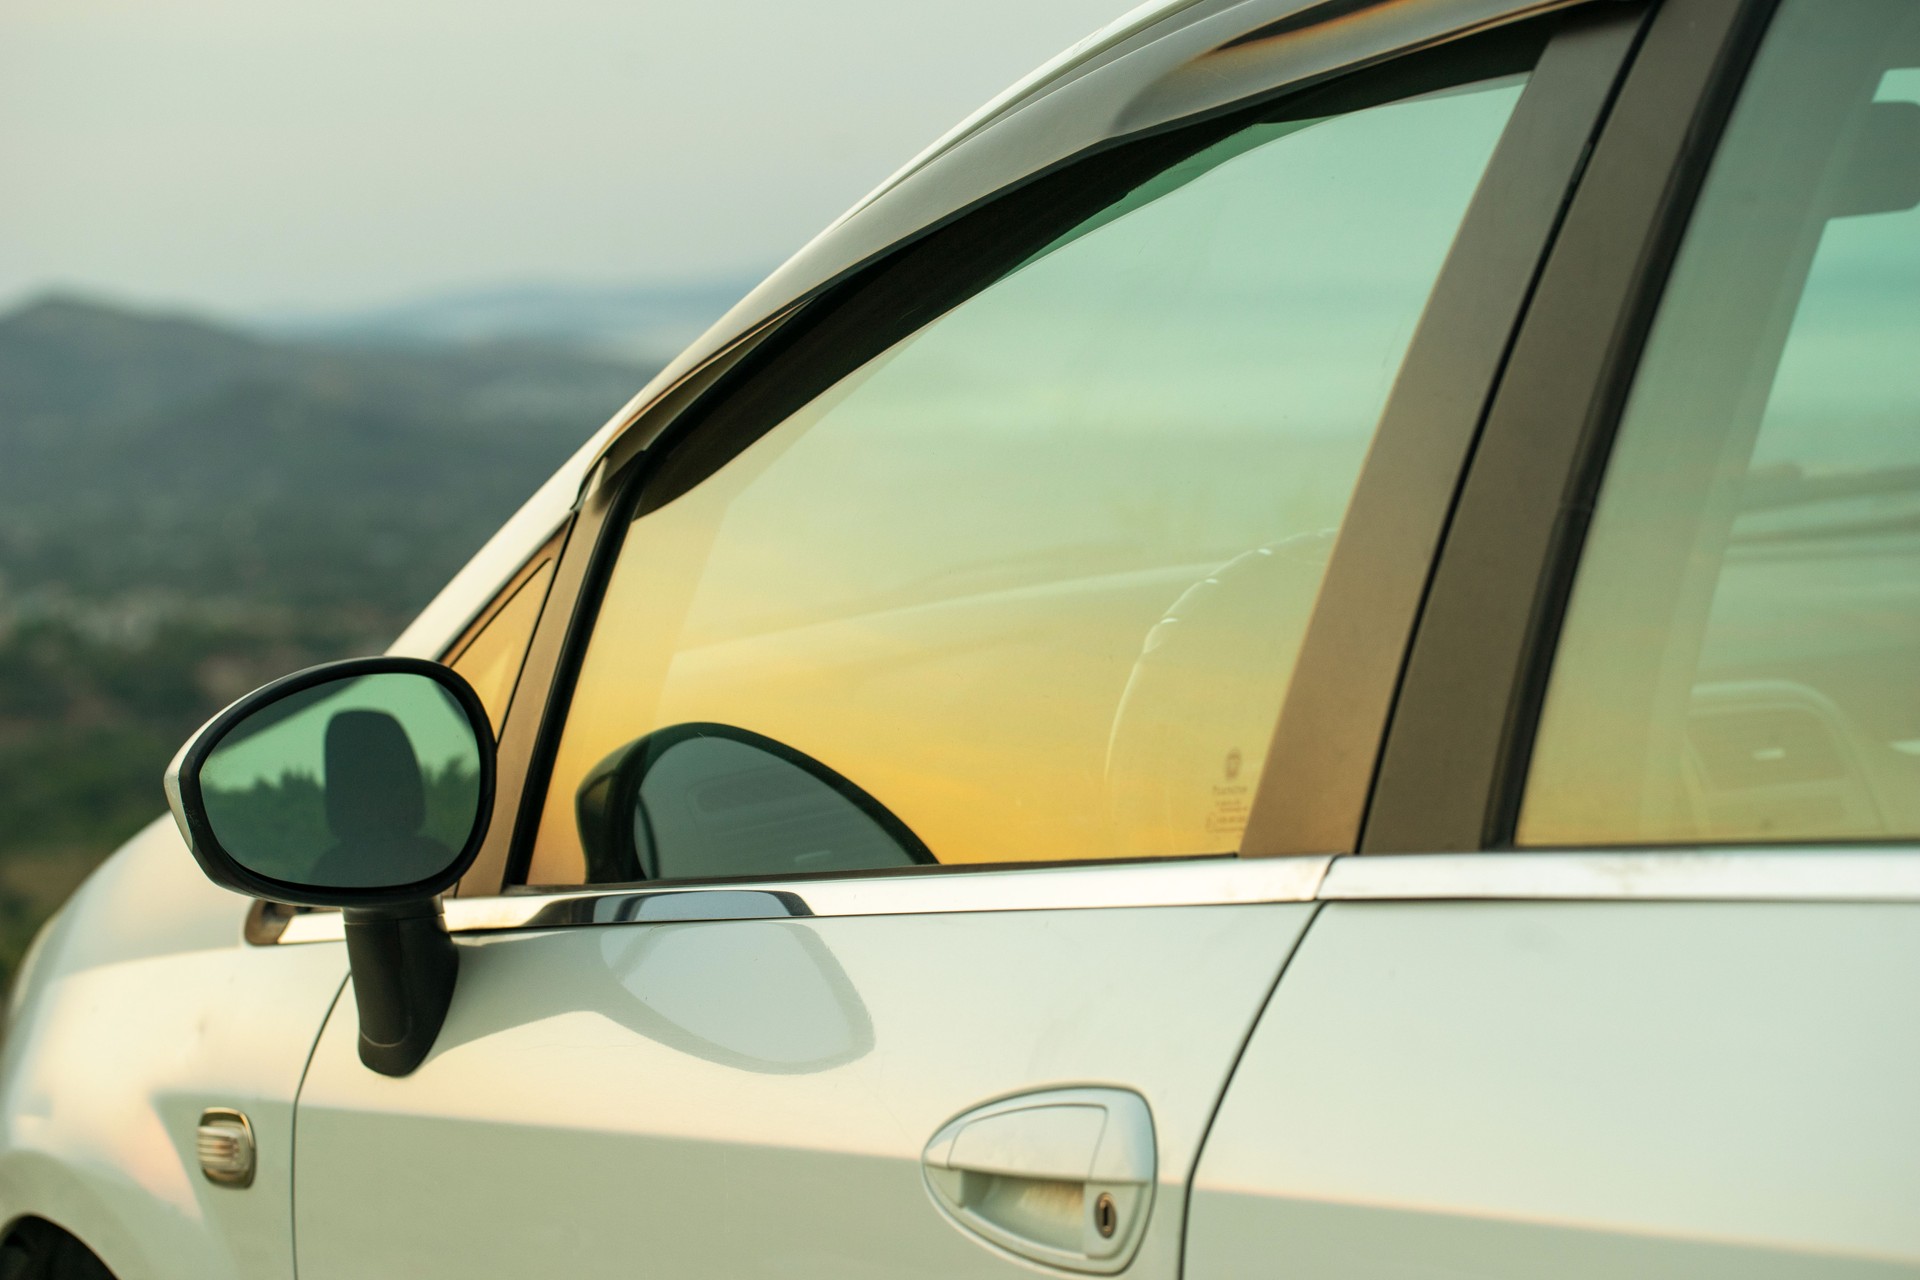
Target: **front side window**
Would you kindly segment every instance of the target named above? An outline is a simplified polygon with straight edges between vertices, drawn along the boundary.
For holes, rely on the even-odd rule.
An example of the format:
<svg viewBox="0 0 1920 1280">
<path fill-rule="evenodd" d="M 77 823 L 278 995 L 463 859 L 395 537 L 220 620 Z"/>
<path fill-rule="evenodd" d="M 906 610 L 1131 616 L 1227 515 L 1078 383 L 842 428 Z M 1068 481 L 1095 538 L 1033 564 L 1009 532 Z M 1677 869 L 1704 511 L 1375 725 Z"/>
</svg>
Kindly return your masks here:
<svg viewBox="0 0 1920 1280">
<path fill-rule="evenodd" d="M 1492 78 L 1313 112 L 1299 106 L 1213 134 L 1144 182 L 1060 221 L 973 295 L 832 385 L 691 488 L 639 516 L 625 534 L 566 720 L 528 879 L 545 884 L 916 865 L 1234 853 L 1299 644 L 1377 419 L 1457 227 L 1518 97 L 1529 57 Z"/>
<path fill-rule="evenodd" d="M 1790 0 L 1778 12 L 1709 175 L 1641 364 L 1587 540 L 1550 682 L 1518 829 L 1521 844 L 1565 845 L 1868 839 L 1920 834 L 1920 209 L 1920 10 L 1904 0 Z"/>
</svg>

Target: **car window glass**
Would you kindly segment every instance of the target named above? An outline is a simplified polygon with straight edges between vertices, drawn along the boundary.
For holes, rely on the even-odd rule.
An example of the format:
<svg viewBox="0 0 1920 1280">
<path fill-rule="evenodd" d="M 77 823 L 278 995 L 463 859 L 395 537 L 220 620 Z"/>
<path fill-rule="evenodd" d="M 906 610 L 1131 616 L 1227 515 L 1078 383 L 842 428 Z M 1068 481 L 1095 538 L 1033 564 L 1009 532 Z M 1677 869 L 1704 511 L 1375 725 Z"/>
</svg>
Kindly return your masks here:
<svg viewBox="0 0 1920 1280">
<path fill-rule="evenodd" d="M 1311 119 L 1271 118 L 1216 141 L 1032 251 L 1021 264 L 834 385 L 687 492 L 640 516 L 627 531 L 584 662 L 547 795 L 529 880 L 564 885 L 603 874 L 582 858 L 580 789 L 639 737 L 688 724 L 730 726 L 770 741 L 853 787 L 942 864 L 1234 853 L 1296 652 L 1371 435 L 1428 294 L 1525 77 L 1511 75 Z M 740 861 L 715 855 L 680 874 L 728 874 Z M 897 849 L 869 865 L 901 865 Z M 845 868 L 845 850 L 818 855 Z"/>
<path fill-rule="evenodd" d="M 494 735 L 499 736 L 546 594 L 552 571 L 552 559 L 543 560 L 533 567 L 512 590 L 511 595 L 449 664 L 473 687 L 487 713 Z"/>
<path fill-rule="evenodd" d="M 1703 190 L 1637 377 L 1587 539 L 1548 690 L 1518 829 L 1520 843 L 1553 845 L 1880 838 L 1920 833 L 1920 354 L 1920 9 L 1896 0 L 1788 0 L 1775 18 Z"/>
</svg>

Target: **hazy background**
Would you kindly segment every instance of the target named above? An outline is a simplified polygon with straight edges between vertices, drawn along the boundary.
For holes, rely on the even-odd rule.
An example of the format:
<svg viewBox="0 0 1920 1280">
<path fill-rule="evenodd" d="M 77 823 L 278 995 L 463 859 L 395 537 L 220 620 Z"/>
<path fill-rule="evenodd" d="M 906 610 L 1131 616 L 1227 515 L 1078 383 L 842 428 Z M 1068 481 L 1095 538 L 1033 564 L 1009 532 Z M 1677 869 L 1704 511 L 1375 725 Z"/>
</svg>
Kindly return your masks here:
<svg viewBox="0 0 1920 1280">
<path fill-rule="evenodd" d="M 944 5 L 878 0 L 648 2 L 387 0 L 7 0 L 0 17 L 0 670 L 0 974 L 11 968 L 34 927 L 111 848 L 163 808 L 158 773 L 182 737 L 227 699 L 298 665 L 380 648 L 537 483 L 684 343 L 841 211 L 989 96 L 1128 7 L 1123 0 L 978 0 Z"/>
</svg>

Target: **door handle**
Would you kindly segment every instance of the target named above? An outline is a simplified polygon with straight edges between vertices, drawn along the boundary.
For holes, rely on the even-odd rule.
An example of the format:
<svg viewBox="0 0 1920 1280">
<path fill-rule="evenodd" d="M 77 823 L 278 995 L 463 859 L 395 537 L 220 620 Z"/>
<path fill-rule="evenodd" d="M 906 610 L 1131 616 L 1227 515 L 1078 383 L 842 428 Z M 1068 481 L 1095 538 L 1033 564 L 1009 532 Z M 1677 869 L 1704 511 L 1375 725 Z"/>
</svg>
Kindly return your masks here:
<svg viewBox="0 0 1920 1280">
<path fill-rule="evenodd" d="M 931 1196 L 947 1218 L 964 1231 L 1019 1257 L 1070 1270 L 1106 1274 L 1125 1268 L 1138 1244 L 1152 1203 L 1156 1157 L 1152 1114 L 1141 1095 L 1121 1089 L 1085 1087 L 1039 1091 L 1000 1100 L 956 1116 L 936 1133 L 924 1152 L 923 1167 Z"/>
</svg>

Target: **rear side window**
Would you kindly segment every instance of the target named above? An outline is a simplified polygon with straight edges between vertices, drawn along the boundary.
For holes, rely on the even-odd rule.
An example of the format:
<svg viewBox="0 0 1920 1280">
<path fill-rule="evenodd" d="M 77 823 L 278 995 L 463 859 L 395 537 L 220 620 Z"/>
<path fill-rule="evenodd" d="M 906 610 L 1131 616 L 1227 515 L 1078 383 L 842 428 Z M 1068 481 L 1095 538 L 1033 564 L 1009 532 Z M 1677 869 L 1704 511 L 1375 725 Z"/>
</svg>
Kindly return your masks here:
<svg viewBox="0 0 1920 1280">
<path fill-rule="evenodd" d="M 1234 853 L 1299 644 L 1371 436 L 1425 302 L 1525 77 L 1508 66 L 1499 77 L 1315 114 L 1280 113 L 1213 136 L 1161 171 L 1036 241 L 983 288 L 838 381 L 688 490 L 640 516 L 627 532 L 578 678 L 528 878 L 546 884 L 919 865 Z"/>
<path fill-rule="evenodd" d="M 1920 210 L 1920 10 L 1904 0 L 1786 0 L 1753 69 L 1699 202 L 1640 369 L 1595 512 L 1547 695 L 1517 836 L 1526 845 L 1869 839 L 1920 834 Z"/>
</svg>

